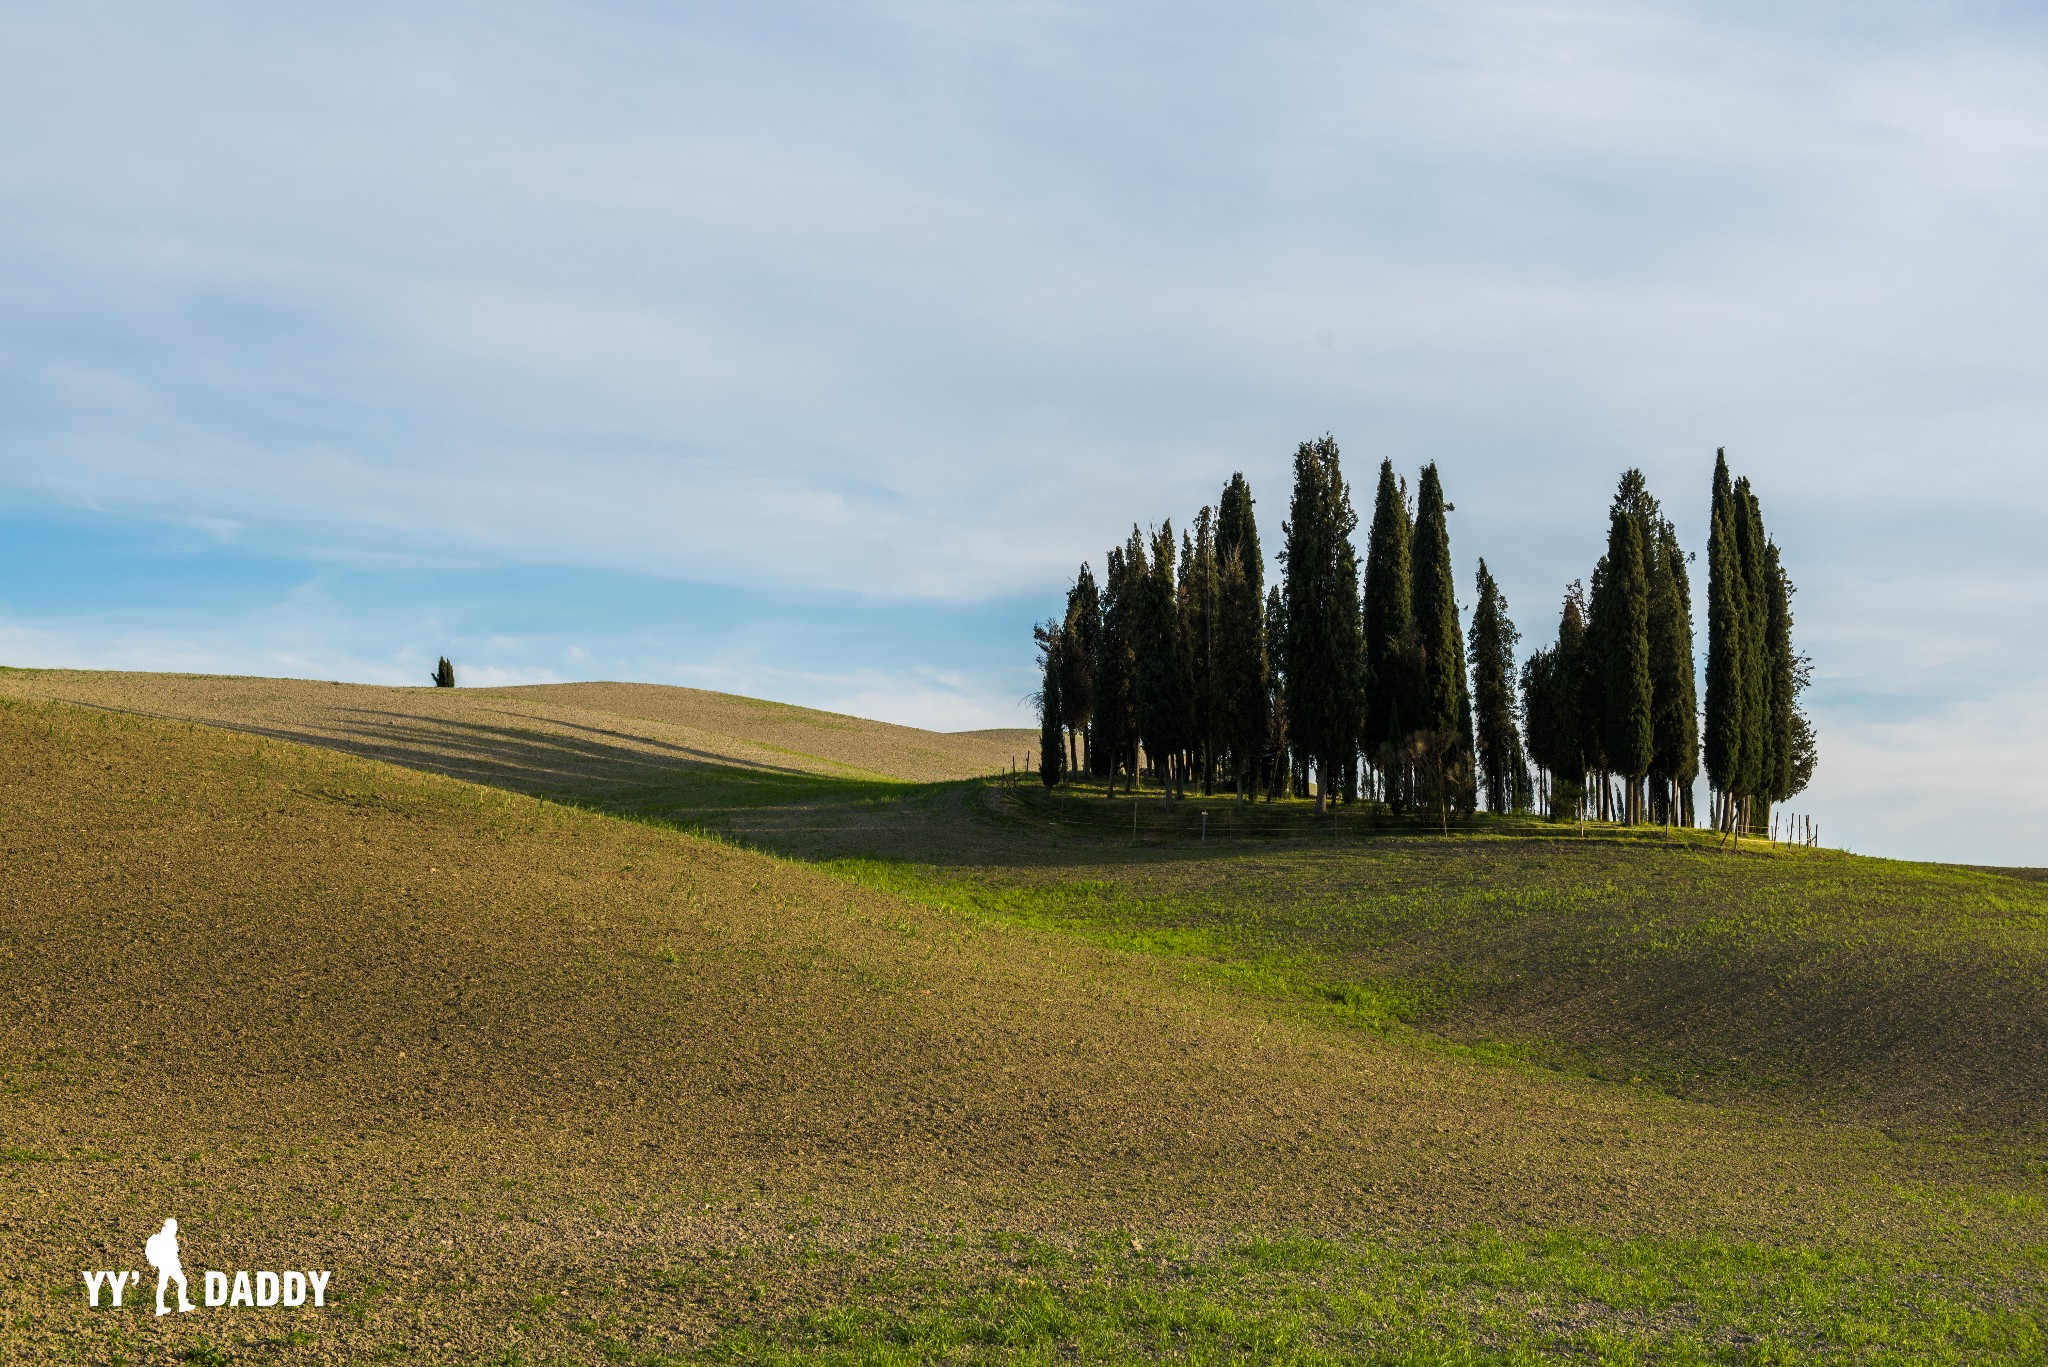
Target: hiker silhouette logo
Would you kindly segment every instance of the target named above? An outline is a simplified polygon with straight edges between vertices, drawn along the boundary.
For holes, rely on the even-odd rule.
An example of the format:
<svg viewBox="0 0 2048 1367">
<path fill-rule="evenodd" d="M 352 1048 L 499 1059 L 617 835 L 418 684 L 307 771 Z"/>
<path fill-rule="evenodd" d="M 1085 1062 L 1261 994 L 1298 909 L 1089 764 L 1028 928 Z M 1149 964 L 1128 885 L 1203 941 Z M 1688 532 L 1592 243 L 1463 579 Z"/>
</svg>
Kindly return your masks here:
<svg viewBox="0 0 2048 1367">
<path fill-rule="evenodd" d="M 226 1271 L 207 1269 L 202 1274 L 204 1308 L 241 1308 L 304 1307 L 325 1308 L 332 1271 L 295 1269 Z M 202 1308 L 194 1304 L 181 1256 L 180 1227 L 176 1218 L 167 1217 L 160 1228 L 144 1242 L 143 1260 L 157 1273 L 155 1314 L 188 1313 Z M 99 1269 L 80 1272 L 86 1289 L 88 1309 L 124 1308 L 124 1292 L 143 1281 L 140 1273 L 132 1270 Z M 173 1287 L 176 1294 L 175 1308 L 168 1301 Z"/>
<path fill-rule="evenodd" d="M 168 1285 L 175 1281 L 178 1294 L 178 1310 L 182 1313 L 197 1309 L 190 1301 L 187 1284 L 180 1260 L 177 1231 L 178 1227 L 175 1218 L 167 1218 L 160 1230 L 146 1241 L 144 1252 L 145 1260 L 159 1273 L 156 1294 L 156 1315 L 161 1316 L 168 1313 L 165 1296 Z"/>
</svg>

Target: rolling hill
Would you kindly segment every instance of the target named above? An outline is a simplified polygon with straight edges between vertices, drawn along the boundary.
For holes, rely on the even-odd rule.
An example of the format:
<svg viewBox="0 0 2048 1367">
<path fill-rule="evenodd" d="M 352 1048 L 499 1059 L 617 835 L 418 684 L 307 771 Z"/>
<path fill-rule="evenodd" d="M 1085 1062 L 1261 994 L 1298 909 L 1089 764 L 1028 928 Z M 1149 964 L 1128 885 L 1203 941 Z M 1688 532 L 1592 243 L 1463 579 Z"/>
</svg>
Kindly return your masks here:
<svg viewBox="0 0 2048 1367">
<path fill-rule="evenodd" d="M 1359 1002 L 1321 992 L 1349 969 L 1304 927 L 1403 899 L 1390 877 L 1454 892 L 1500 873 L 1387 867 L 1377 846 L 1346 855 L 1318 842 L 1204 845 L 1163 824 L 1137 845 L 967 775 L 996 767 L 1003 737 L 945 738 L 665 689 L 373 690 L 258 681 L 7 674 L 0 706 L 0 1096 L 0 1353 L 33 1361 L 616 1361 L 1179 1356 L 1586 1353 L 1617 1344 L 1728 1361 L 1904 1341 L 1987 1362 L 2040 1345 L 2042 1167 L 2024 1134 L 1949 1140 L 1810 1112 L 1698 1101 L 1460 1042 L 1455 1022 L 1411 1011 L 1392 1029 L 1366 1008 L 1391 977 L 1358 970 Z M 77 1268 L 139 1265 L 141 1237 L 175 1212 L 194 1267 L 333 1267 L 338 1305 L 325 1313 L 239 1310 L 170 1318 L 84 1307 Z M 1396 926 L 1411 950 L 1444 926 L 1464 961 L 1515 964 L 1456 915 L 1422 911 Z M 1330 894 L 1307 916 L 1294 857 L 1312 861 Z M 734 834 L 815 862 L 691 834 L 723 814 Z"/>
</svg>

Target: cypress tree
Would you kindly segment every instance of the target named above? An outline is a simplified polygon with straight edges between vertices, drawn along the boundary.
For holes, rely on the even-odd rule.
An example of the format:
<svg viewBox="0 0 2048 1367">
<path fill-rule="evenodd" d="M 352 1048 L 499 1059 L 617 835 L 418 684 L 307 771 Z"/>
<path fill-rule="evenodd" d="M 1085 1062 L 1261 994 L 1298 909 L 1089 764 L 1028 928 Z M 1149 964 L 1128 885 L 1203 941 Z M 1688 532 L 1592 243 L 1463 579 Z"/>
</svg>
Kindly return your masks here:
<svg viewBox="0 0 2048 1367">
<path fill-rule="evenodd" d="M 1264 566 L 1254 511 L 1254 500 L 1244 475 L 1240 472 L 1234 474 L 1223 490 L 1218 506 L 1215 538 L 1218 569 L 1234 554 L 1239 557 L 1253 600 L 1262 601 L 1265 593 Z"/>
<path fill-rule="evenodd" d="M 1346 783 L 1354 762 L 1360 727 L 1361 677 L 1363 666 L 1357 563 L 1352 541 L 1357 521 L 1341 471 L 1339 449 L 1328 435 L 1298 446 L 1289 521 L 1285 525 L 1285 700 L 1288 725 L 1301 759 L 1315 764 L 1317 811 L 1323 811 L 1335 787 Z"/>
<path fill-rule="evenodd" d="M 1268 696 L 1270 681 L 1262 607 L 1251 577 L 1244 568 L 1241 552 L 1234 548 L 1223 560 L 1219 581 L 1216 659 L 1218 736 L 1240 801 L 1259 778 L 1258 767 L 1269 736 Z"/>
<path fill-rule="evenodd" d="M 1692 825 L 1691 789 L 1699 768 L 1699 732 L 1689 580 L 1674 528 L 1667 520 L 1659 523 L 1650 619 L 1653 708 L 1653 773 L 1661 788 L 1659 819 L 1669 824 Z"/>
<path fill-rule="evenodd" d="M 1737 479 L 1733 493 L 1737 559 L 1744 586 L 1743 652 L 1740 663 L 1742 757 L 1736 789 L 1744 800 L 1740 813 L 1753 833 L 1757 814 L 1752 800 L 1766 793 L 1774 763 L 1770 723 L 1771 665 L 1768 639 L 1769 591 L 1767 580 L 1765 542 L 1760 505 L 1746 477 Z"/>
<path fill-rule="evenodd" d="M 1555 646 L 1536 648 L 1524 662 L 1520 674 L 1520 684 L 1527 756 L 1536 771 L 1539 790 L 1546 793 L 1554 791 L 1551 783 L 1557 751 L 1553 744 L 1551 723 L 1554 712 Z"/>
<path fill-rule="evenodd" d="M 1713 481 L 1709 543 L 1708 632 L 1705 721 L 1703 747 L 1706 773 L 1721 802 L 1716 826 L 1732 830 L 1733 799 L 1741 783 L 1743 759 L 1743 660 L 1746 653 L 1743 639 L 1748 619 L 1744 581 L 1736 545 L 1736 515 L 1734 493 L 1723 449 L 1718 451 Z"/>
<path fill-rule="evenodd" d="M 1215 519 L 1212 510 L 1206 506 L 1197 514 L 1196 531 L 1191 543 L 1184 537 L 1182 596 L 1191 678 L 1193 728 L 1189 742 L 1197 752 L 1203 793 L 1212 792 L 1216 757 L 1220 749 L 1216 641 L 1220 588 L 1217 557 Z"/>
<path fill-rule="evenodd" d="M 1606 640 L 1612 633 L 1614 606 L 1609 559 L 1603 554 L 1590 576 L 1585 607 L 1585 631 L 1577 662 L 1579 747 L 1586 769 L 1585 785 L 1597 793 L 1590 814 L 1596 819 L 1607 819 L 1611 814 L 1611 788 L 1605 747 L 1607 706 Z"/>
<path fill-rule="evenodd" d="M 1514 691 L 1514 648 L 1520 636 L 1506 612 L 1507 604 L 1482 558 L 1477 572 L 1477 599 L 1470 647 L 1476 732 L 1476 757 L 1484 783 L 1488 810 L 1498 813 L 1518 810 L 1527 804 L 1528 776 L 1516 714 Z"/>
<path fill-rule="evenodd" d="M 1610 515 L 1609 553 L 1606 559 L 1607 620 L 1600 645 L 1602 749 L 1609 769 L 1624 779 L 1626 798 L 1621 818 L 1628 823 L 1640 819 L 1638 789 L 1653 757 L 1654 734 L 1649 642 L 1649 596 L 1642 541 L 1637 519 L 1617 505 Z"/>
<path fill-rule="evenodd" d="M 1114 797 L 1116 773 L 1121 767 L 1135 785 L 1135 715 L 1134 711 L 1136 622 L 1142 599 L 1142 586 L 1127 559 L 1126 549 L 1112 547 L 1107 556 L 1101 609 L 1102 626 L 1095 659 L 1093 736 L 1097 760 L 1108 780 L 1106 797 Z"/>
<path fill-rule="evenodd" d="M 1062 636 L 1065 645 L 1061 689 L 1063 720 L 1069 731 L 1069 769 L 1103 776 L 1097 767 L 1092 738 L 1095 661 L 1101 630 L 1100 594 L 1088 564 L 1081 564 L 1073 587 L 1069 592 Z M 1079 765 L 1074 765 L 1073 737 L 1079 735 L 1082 748 Z"/>
<path fill-rule="evenodd" d="M 1417 714 L 1409 723 L 1411 733 L 1418 735 L 1425 750 L 1435 751 L 1425 756 L 1437 790 L 1433 795 L 1447 817 L 1450 804 L 1469 807 L 1472 737 L 1471 704 L 1464 671 L 1464 640 L 1458 612 L 1443 493 L 1434 463 L 1423 468 L 1419 486 L 1413 546 L 1411 610 L 1416 644 Z"/>
<path fill-rule="evenodd" d="M 1278 584 L 1268 587 L 1265 606 L 1266 636 L 1270 685 L 1268 693 L 1268 727 L 1266 787 L 1269 801 L 1284 795 L 1293 767 L 1291 756 L 1293 743 L 1287 720 L 1285 703 L 1286 679 L 1284 650 L 1287 637 L 1284 599 Z"/>
<path fill-rule="evenodd" d="M 447 657 L 443 656 L 439 658 L 436 670 L 431 677 L 434 686 L 444 688 L 455 688 L 455 677 L 453 665 Z"/>
<path fill-rule="evenodd" d="M 1581 810 L 1586 773 L 1583 742 L 1585 729 L 1580 715 L 1587 650 L 1587 634 L 1583 587 L 1576 581 L 1567 588 L 1555 644 L 1533 656 L 1524 671 L 1525 712 L 1530 756 L 1550 776 L 1549 805 L 1552 818 L 1562 818 Z"/>
<path fill-rule="evenodd" d="M 1153 533 L 1150 560 L 1141 592 L 1143 605 L 1137 652 L 1136 712 L 1139 737 L 1160 780 L 1172 796 L 1179 796 L 1181 775 L 1179 763 L 1192 736 L 1192 693 L 1176 570 L 1176 546 L 1170 520 Z"/>
<path fill-rule="evenodd" d="M 1383 795 L 1397 811 L 1405 809 L 1406 797 L 1400 779 L 1403 769 L 1396 750 L 1407 731 L 1407 719 L 1420 715 L 1414 700 L 1416 686 L 1412 658 L 1412 522 L 1405 490 L 1395 477 L 1391 461 L 1382 461 L 1369 533 L 1362 608 L 1366 689 L 1361 742 L 1380 770 Z"/>
<path fill-rule="evenodd" d="M 1040 754 L 1039 771 L 1043 784 L 1048 787 L 1056 787 L 1064 776 L 1066 755 L 1062 735 L 1063 709 L 1060 696 L 1063 650 L 1059 623 L 1047 622 L 1033 631 L 1041 650 L 1042 686 L 1039 695 L 1040 730 Z"/>
<path fill-rule="evenodd" d="M 1813 773 L 1817 758 L 1814 731 L 1798 700 L 1810 677 L 1810 663 L 1796 652 L 1792 640 L 1793 617 L 1790 604 L 1794 590 L 1784 571 L 1776 543 L 1766 542 L 1767 595 L 1766 648 L 1769 659 L 1769 694 L 1768 729 L 1771 740 L 1771 768 L 1763 795 L 1767 803 L 1782 802 L 1804 790 Z M 1767 829 L 1768 805 L 1757 823 Z"/>
</svg>

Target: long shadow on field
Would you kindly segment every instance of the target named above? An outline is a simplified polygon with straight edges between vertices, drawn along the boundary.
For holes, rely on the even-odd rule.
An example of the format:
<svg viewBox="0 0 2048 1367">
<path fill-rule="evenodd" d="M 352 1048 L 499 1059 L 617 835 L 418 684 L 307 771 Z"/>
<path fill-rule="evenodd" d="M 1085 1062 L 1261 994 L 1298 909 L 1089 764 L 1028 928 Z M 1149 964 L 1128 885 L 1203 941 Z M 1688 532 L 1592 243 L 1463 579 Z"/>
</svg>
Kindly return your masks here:
<svg viewBox="0 0 2048 1367">
<path fill-rule="evenodd" d="M 344 712 L 349 724 L 342 734 L 310 728 L 248 726 L 237 728 L 279 739 L 335 749 L 482 784 L 535 795 L 566 797 L 603 807 L 607 793 L 674 790 L 680 800 L 693 800 L 714 807 L 723 805 L 726 794 L 744 791 L 780 777 L 801 787 L 819 777 L 793 765 L 763 762 L 742 768 L 726 756 L 655 738 L 633 737 L 549 718 L 530 728 L 357 709 Z"/>
</svg>

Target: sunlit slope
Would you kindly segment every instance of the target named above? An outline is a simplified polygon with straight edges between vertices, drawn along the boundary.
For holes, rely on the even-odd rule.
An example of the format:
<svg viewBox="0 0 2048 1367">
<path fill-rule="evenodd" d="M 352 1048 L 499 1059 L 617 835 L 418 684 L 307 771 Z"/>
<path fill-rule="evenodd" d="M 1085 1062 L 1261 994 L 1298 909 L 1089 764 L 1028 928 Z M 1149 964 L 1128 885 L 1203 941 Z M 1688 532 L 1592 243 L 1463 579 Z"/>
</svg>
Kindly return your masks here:
<svg viewBox="0 0 2048 1367">
<path fill-rule="evenodd" d="M 29 669 L 0 673 L 0 695 L 53 699 L 229 727 L 334 748 L 516 790 L 567 793 L 662 780 L 695 764 L 747 770 L 763 775 L 928 782 L 1006 771 L 1036 742 L 1029 731 L 935 732 L 714 692 L 653 684 L 587 683 L 488 689 L 403 688 L 229 676 Z"/>
</svg>

